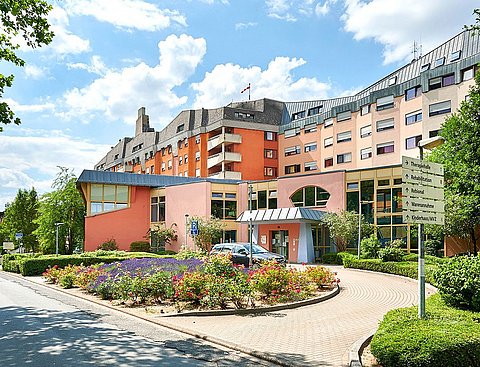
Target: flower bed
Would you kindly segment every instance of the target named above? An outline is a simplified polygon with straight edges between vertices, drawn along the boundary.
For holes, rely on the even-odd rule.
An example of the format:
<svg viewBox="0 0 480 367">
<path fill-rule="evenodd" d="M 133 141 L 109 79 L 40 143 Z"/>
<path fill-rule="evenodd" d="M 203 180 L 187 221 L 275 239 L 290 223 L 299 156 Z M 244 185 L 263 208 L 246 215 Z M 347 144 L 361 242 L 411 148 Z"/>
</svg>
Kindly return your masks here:
<svg viewBox="0 0 480 367">
<path fill-rule="evenodd" d="M 259 304 L 272 304 L 297 301 L 313 297 L 323 291 L 331 289 L 338 281 L 334 273 L 322 267 L 306 267 L 301 270 L 291 269 L 272 262 L 265 262 L 257 269 L 251 270 L 233 265 L 229 256 L 217 255 L 202 259 L 189 259 L 181 260 L 169 258 L 130 259 L 103 265 L 81 266 L 67 266 L 62 269 L 56 266 L 50 268 L 43 274 L 47 281 L 65 288 L 78 287 L 105 300 L 114 300 L 129 305 L 169 305 L 178 310 L 186 308 L 205 309 L 218 309 L 255 307 Z"/>
</svg>

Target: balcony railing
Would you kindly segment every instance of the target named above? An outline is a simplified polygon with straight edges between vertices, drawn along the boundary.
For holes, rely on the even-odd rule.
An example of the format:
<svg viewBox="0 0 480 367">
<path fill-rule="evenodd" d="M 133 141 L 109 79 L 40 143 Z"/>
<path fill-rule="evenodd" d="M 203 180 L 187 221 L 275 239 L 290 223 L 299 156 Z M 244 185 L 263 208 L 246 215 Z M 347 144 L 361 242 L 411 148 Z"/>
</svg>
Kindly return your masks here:
<svg viewBox="0 0 480 367">
<path fill-rule="evenodd" d="M 241 172 L 227 171 L 222 171 L 211 175 L 209 175 L 209 178 L 220 179 L 239 180 L 241 180 Z"/>
<path fill-rule="evenodd" d="M 240 162 L 242 161 L 242 157 L 240 153 L 232 152 L 222 152 L 224 153 L 219 153 L 208 157 L 207 164 L 207 168 L 211 168 L 223 162 Z"/>
<path fill-rule="evenodd" d="M 217 147 L 223 143 L 233 143 L 233 144 L 242 142 L 242 136 L 237 134 L 223 133 L 225 134 L 221 134 L 209 139 L 207 145 L 207 150 L 211 150 Z"/>
</svg>

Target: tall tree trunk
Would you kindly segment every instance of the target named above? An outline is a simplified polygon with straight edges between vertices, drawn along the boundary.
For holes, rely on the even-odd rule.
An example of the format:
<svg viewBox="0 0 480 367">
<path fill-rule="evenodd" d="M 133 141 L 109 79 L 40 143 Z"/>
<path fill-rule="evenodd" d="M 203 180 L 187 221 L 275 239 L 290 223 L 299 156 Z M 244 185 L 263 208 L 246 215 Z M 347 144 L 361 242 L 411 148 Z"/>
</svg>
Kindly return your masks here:
<svg viewBox="0 0 480 367">
<path fill-rule="evenodd" d="M 477 256 L 477 248 L 475 232 L 475 227 L 472 227 L 470 231 L 470 235 L 473 246 L 473 255 L 476 256 Z"/>
</svg>

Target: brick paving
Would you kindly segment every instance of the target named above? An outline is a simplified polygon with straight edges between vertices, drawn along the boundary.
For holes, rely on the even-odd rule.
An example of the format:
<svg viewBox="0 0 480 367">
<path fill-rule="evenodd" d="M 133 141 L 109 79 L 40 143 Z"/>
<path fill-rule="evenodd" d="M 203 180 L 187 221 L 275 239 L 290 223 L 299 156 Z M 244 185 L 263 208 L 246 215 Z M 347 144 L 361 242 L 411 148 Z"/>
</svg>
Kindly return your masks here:
<svg viewBox="0 0 480 367">
<path fill-rule="evenodd" d="M 345 366 L 348 362 L 348 353 L 351 347 L 357 340 L 376 328 L 385 313 L 394 308 L 417 305 L 417 282 L 406 278 L 385 274 L 347 269 L 339 266 L 331 268 L 337 272 L 341 282 L 341 292 L 336 297 L 318 304 L 295 309 L 272 312 L 264 314 L 246 315 L 162 318 L 161 323 L 212 337 L 231 344 L 269 356 L 290 366 Z M 427 296 L 435 291 L 431 288 L 427 287 Z"/>
</svg>

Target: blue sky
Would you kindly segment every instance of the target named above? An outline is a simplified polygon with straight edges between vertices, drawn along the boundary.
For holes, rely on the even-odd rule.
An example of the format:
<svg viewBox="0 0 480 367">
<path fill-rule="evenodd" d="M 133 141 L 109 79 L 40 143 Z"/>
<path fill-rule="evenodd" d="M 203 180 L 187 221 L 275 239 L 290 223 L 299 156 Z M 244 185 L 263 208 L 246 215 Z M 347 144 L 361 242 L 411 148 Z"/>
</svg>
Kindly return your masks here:
<svg viewBox="0 0 480 367">
<path fill-rule="evenodd" d="M 26 67 L 20 68 L 1 63 L 1 73 L 15 73 L 14 86 L 6 90 L 4 97 L 22 120 L 21 126 L 6 126 L 0 137 L 0 210 L 15 197 L 18 188 L 34 187 L 41 193 L 48 192 L 59 166 L 72 167 L 78 176 L 83 169 L 91 169 L 120 138 L 133 135 L 138 107 L 145 106 L 152 126 L 158 131 L 183 109 L 216 107 L 247 98 L 239 92 L 250 82 L 252 99 L 267 97 L 287 101 L 331 98 L 354 93 L 410 61 L 413 41 L 421 42 L 424 53 L 459 33 L 464 25 L 473 23 L 472 11 L 478 4 L 478 0 L 296 0 L 177 0 L 173 1 L 135 0 L 63 0 L 51 2 L 55 9 L 48 16 L 56 37 L 49 47 L 31 50 L 22 45 L 20 53 L 27 63 Z"/>
</svg>

